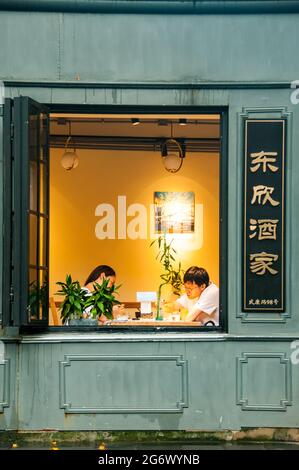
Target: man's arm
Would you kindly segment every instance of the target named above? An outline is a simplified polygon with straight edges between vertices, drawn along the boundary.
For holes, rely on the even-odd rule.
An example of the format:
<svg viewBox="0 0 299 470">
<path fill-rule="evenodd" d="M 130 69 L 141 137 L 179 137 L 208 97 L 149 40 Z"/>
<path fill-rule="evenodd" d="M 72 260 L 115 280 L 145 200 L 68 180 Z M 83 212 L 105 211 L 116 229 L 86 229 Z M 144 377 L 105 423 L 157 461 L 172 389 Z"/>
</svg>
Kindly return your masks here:
<svg viewBox="0 0 299 470">
<path fill-rule="evenodd" d="M 185 320 L 192 321 L 200 321 L 203 325 L 209 321 L 214 321 L 216 314 L 217 316 L 217 311 L 219 303 L 219 289 L 215 286 L 210 286 L 206 289 L 204 289 L 199 299 L 195 304 L 190 313 Z"/>
<path fill-rule="evenodd" d="M 166 302 L 163 304 L 163 308 L 166 313 L 171 313 L 173 311 L 183 308 L 182 304 L 176 300 L 171 302 Z"/>
<path fill-rule="evenodd" d="M 195 321 L 200 322 L 203 324 L 206 322 L 210 320 L 213 320 L 213 315 L 210 315 L 203 311 L 202 310 L 193 308 L 191 312 L 189 313 L 185 319 L 185 321 Z"/>
</svg>

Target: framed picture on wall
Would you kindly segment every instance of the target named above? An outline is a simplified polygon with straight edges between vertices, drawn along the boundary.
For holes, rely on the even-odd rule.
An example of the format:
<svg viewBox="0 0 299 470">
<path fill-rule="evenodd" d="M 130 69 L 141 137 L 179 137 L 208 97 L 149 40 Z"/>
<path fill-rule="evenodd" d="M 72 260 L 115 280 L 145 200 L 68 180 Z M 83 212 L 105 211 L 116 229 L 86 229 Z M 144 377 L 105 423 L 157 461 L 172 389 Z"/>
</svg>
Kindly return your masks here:
<svg viewBox="0 0 299 470">
<path fill-rule="evenodd" d="M 193 233 L 194 229 L 195 197 L 194 192 L 154 192 L 154 206 L 155 228 L 155 233 Z"/>
</svg>

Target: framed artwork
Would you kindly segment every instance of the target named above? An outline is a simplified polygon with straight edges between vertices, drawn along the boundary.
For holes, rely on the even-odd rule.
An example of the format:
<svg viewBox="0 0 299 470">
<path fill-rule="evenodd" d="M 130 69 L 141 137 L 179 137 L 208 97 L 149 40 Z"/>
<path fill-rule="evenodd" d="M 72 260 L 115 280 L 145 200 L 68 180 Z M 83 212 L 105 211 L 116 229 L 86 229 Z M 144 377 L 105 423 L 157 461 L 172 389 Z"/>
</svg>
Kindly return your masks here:
<svg viewBox="0 0 299 470">
<path fill-rule="evenodd" d="M 194 192 L 154 192 L 154 206 L 155 228 L 155 233 L 193 233 L 195 224 L 194 220 L 195 208 L 195 197 Z"/>
</svg>

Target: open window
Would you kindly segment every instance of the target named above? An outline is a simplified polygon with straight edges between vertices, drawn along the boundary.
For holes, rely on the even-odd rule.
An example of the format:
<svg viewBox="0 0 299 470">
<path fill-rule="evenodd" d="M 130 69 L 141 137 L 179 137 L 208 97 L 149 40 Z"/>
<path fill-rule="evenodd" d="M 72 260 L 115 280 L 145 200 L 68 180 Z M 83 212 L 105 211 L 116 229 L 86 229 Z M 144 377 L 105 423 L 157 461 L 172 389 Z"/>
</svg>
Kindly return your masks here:
<svg viewBox="0 0 299 470">
<path fill-rule="evenodd" d="M 226 326 L 222 312 L 225 301 L 225 290 L 221 282 L 225 269 L 226 258 L 220 255 L 226 243 L 225 217 L 226 199 L 224 135 L 226 131 L 225 111 L 213 110 L 185 112 L 156 109 L 150 112 L 141 108 L 111 113 L 102 108 L 90 114 L 87 107 L 79 112 L 54 112 L 28 98 L 22 97 L 6 103 L 5 118 L 6 126 L 12 124 L 13 133 L 6 143 L 6 226 L 5 243 L 6 269 L 5 298 L 6 324 L 20 325 L 63 326 L 60 317 L 61 297 L 57 296 L 57 281 L 64 281 L 68 273 L 83 286 L 90 272 L 98 265 L 110 265 L 117 273 L 117 284 L 121 284 L 118 298 L 125 308 L 107 326 L 120 327 L 142 326 L 157 327 L 199 327 L 201 323 L 186 321 L 187 307 L 178 307 L 171 284 L 162 288 L 160 302 L 161 315 L 157 323 L 156 305 L 151 304 L 151 313 L 141 309 L 141 318 L 136 321 L 136 313 L 140 308 L 139 293 L 157 292 L 163 281 L 164 269 L 158 258 L 158 243 L 151 244 L 161 236 L 175 249 L 171 265 L 176 271 L 181 264 L 181 276 L 191 266 L 205 267 L 211 281 L 221 288 L 220 305 L 220 327 Z M 184 285 L 178 286 L 184 295 Z"/>
<path fill-rule="evenodd" d="M 31 324 L 48 325 L 49 269 L 49 194 L 48 190 L 49 172 L 49 151 L 48 138 L 49 112 L 46 107 L 26 97 L 19 97 L 12 100 L 6 100 L 5 107 L 5 184 L 4 188 L 5 198 L 4 204 L 5 208 L 4 261 L 5 268 L 4 283 L 4 308 L 6 324 L 19 325 L 26 325 Z"/>
</svg>

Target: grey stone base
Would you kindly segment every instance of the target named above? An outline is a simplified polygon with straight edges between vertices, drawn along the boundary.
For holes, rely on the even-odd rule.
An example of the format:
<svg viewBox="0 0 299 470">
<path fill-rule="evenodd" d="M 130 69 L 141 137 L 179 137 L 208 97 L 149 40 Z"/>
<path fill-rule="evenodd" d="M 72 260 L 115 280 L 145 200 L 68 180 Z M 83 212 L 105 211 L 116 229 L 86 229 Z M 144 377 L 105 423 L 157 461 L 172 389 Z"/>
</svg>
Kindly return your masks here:
<svg viewBox="0 0 299 470">
<path fill-rule="evenodd" d="M 299 428 L 251 428 L 234 431 L 219 431 L 215 432 L 201 431 L 144 431 L 98 432 L 48 431 L 27 432 L 25 431 L 0 431 L 0 448 L 20 447 L 49 448 L 56 447 L 60 448 L 67 447 L 82 447 L 96 449 L 100 446 L 109 448 L 124 445 L 128 448 L 129 444 L 135 445 L 150 444 L 159 445 L 162 447 L 163 443 L 167 444 L 194 445 L 230 443 L 273 443 L 278 442 L 291 443 L 298 443 L 299 450 Z"/>
</svg>

